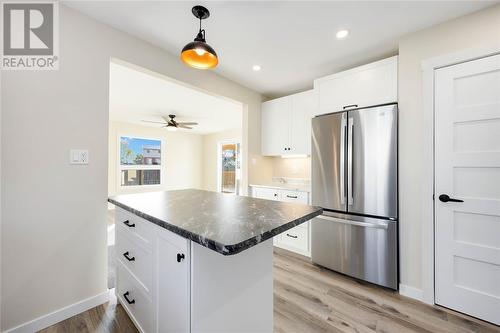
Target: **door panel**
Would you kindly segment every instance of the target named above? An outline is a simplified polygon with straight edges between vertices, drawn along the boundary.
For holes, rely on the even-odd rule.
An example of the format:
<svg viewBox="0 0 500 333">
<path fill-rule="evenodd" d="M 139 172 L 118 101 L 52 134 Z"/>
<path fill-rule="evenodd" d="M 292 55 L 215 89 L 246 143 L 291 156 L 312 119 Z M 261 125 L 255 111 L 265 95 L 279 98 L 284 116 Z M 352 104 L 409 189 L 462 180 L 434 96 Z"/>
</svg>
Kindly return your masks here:
<svg viewBox="0 0 500 333">
<path fill-rule="evenodd" d="M 285 148 L 289 148 L 290 124 L 291 102 L 290 96 L 281 98 L 262 103 L 262 155 L 273 156 L 287 154 Z"/>
<path fill-rule="evenodd" d="M 436 70 L 435 75 L 435 187 L 436 198 L 443 193 L 464 202 L 449 202 L 435 201 L 435 279 L 436 303 L 500 325 L 500 109 L 500 56 L 489 57 Z"/>
<path fill-rule="evenodd" d="M 349 111 L 348 118 L 348 163 L 348 212 L 385 217 L 397 218 L 397 105 L 392 105 Z"/>
<path fill-rule="evenodd" d="M 311 120 L 317 104 L 317 98 L 316 93 L 312 90 L 296 94 L 291 96 L 292 100 L 291 126 L 290 135 L 290 149 L 289 154 L 301 154 L 310 155 L 311 151 Z"/>
<path fill-rule="evenodd" d="M 345 147 L 347 120 L 347 113 L 339 113 L 321 116 L 312 119 L 312 152 L 311 156 L 312 170 L 312 204 L 328 209 L 340 211 L 345 211 L 346 207 L 346 187 L 345 180 L 346 176 L 345 169 Z"/>
</svg>

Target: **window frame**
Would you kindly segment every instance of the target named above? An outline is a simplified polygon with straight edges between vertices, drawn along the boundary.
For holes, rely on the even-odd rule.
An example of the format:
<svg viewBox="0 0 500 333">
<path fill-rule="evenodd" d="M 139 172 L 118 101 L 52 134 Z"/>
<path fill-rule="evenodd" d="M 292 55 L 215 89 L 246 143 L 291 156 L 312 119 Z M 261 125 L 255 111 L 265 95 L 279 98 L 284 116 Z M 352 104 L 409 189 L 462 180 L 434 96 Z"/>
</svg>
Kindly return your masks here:
<svg viewBox="0 0 500 333">
<path fill-rule="evenodd" d="M 164 173 L 165 153 L 164 151 L 165 143 L 163 138 L 142 136 L 143 135 L 123 134 L 118 134 L 117 139 L 117 173 L 116 178 L 117 184 L 117 188 L 121 190 L 132 189 L 157 189 L 164 185 Z M 121 138 L 124 137 L 136 139 L 140 139 L 160 141 L 160 155 L 161 165 L 121 165 Z M 158 184 L 130 185 L 126 186 L 121 184 L 121 175 L 122 170 L 160 170 L 160 183 Z"/>
</svg>

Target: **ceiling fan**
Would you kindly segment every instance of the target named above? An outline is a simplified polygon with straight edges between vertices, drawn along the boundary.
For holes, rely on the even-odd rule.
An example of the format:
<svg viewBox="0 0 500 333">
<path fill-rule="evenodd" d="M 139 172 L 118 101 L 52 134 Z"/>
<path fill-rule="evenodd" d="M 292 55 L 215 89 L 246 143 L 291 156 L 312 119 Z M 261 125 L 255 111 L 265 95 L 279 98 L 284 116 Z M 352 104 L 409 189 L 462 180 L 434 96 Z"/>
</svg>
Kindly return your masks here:
<svg viewBox="0 0 500 333">
<path fill-rule="evenodd" d="M 197 125 L 199 124 L 196 122 L 177 122 L 174 118 L 177 116 L 172 114 L 168 116 L 169 118 L 162 116 L 164 120 L 164 122 L 160 122 L 143 120 L 141 121 L 151 123 L 163 124 L 166 129 L 170 131 L 175 131 L 179 128 L 190 129 L 194 128 L 190 126 Z"/>
</svg>

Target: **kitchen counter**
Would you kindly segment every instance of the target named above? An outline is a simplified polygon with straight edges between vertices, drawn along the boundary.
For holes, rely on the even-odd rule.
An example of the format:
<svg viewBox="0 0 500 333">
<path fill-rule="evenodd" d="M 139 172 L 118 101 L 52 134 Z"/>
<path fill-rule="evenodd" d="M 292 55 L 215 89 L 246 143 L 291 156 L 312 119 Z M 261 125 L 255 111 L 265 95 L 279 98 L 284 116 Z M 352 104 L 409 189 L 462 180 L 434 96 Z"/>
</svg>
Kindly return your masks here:
<svg viewBox="0 0 500 333">
<path fill-rule="evenodd" d="M 240 252 L 311 219 L 323 213 L 321 208 L 300 204 L 280 202 L 193 189 L 122 195 L 110 197 L 108 201 L 146 220 L 206 247 L 225 255 L 232 255 Z"/>
<path fill-rule="evenodd" d="M 248 186 L 253 187 L 269 188 L 276 189 L 295 191 L 310 192 L 311 192 L 311 188 L 310 184 L 304 184 L 282 183 L 268 183 L 266 184 L 251 184 Z"/>
</svg>

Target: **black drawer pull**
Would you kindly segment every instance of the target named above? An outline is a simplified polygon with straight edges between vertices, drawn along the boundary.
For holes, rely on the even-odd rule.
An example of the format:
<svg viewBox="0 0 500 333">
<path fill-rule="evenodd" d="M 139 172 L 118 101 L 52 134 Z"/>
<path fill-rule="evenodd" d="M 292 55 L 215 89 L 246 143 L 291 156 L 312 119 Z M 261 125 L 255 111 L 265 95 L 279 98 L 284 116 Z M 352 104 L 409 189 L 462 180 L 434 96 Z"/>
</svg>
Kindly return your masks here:
<svg viewBox="0 0 500 333">
<path fill-rule="evenodd" d="M 132 224 L 128 221 L 130 220 L 127 220 L 123 222 L 126 226 L 131 227 L 135 227 L 135 223 L 132 223 Z"/>
<path fill-rule="evenodd" d="M 298 197 L 299 196 L 295 196 L 287 195 L 288 199 L 289 198 L 297 199 Z"/>
<path fill-rule="evenodd" d="M 129 257 L 129 251 L 128 251 L 124 253 L 123 252 L 123 256 L 129 261 L 135 261 L 135 257 Z"/>
<path fill-rule="evenodd" d="M 344 110 L 348 108 L 357 108 L 358 106 L 357 104 L 353 104 L 351 105 L 347 105 L 343 107 L 343 111 Z"/>
<path fill-rule="evenodd" d="M 181 262 L 184 258 L 185 260 L 185 254 L 181 253 L 183 254 L 178 253 L 177 256 L 177 262 Z"/>
<path fill-rule="evenodd" d="M 299 237 L 298 236 L 289 234 L 287 232 L 286 236 L 290 237 L 295 239 Z"/>
<path fill-rule="evenodd" d="M 129 300 L 128 296 L 129 296 L 130 293 L 127 290 L 127 292 L 123 294 L 123 296 L 129 305 L 130 304 L 135 304 L 135 299 Z"/>
</svg>

